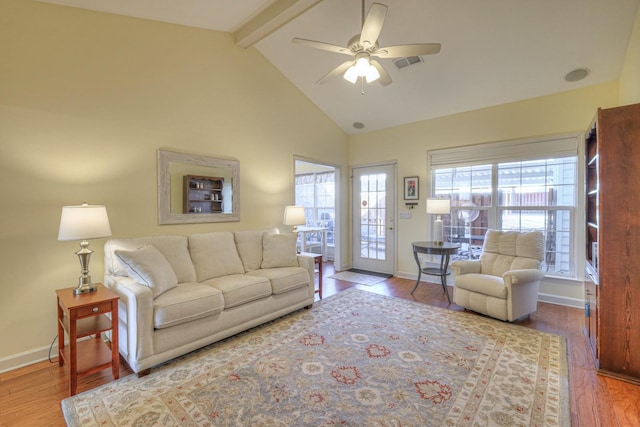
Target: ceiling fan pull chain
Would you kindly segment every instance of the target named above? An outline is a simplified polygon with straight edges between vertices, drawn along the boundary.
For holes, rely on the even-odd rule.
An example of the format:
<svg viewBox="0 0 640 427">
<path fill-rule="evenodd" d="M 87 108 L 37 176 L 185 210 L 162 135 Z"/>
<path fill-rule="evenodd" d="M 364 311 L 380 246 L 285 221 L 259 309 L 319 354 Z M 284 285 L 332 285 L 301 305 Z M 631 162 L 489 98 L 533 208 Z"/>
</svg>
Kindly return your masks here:
<svg viewBox="0 0 640 427">
<path fill-rule="evenodd" d="M 361 85 L 361 95 L 365 95 L 365 79 L 364 77 L 360 77 Z"/>
</svg>

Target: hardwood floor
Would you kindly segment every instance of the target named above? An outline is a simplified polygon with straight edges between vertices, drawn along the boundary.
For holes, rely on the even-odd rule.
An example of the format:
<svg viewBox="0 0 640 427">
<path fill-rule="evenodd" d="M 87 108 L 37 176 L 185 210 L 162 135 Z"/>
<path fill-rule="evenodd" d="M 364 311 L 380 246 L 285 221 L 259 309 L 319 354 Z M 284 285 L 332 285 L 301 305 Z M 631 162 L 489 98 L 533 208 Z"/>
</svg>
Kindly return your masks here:
<svg viewBox="0 0 640 427">
<path fill-rule="evenodd" d="M 518 323 L 522 326 L 566 336 L 568 345 L 570 401 L 572 426 L 594 426 L 613 427 L 640 426 L 640 386 L 597 375 L 582 330 L 584 318 L 582 310 L 543 303 L 539 303 L 537 312 L 527 320 Z M 64 368 L 59 368 L 57 364 L 46 361 L 23 368 L 0 374 L 0 426 L 65 426 L 59 402 L 68 396 L 68 377 Z M 369 291 L 459 311 L 460 307 L 448 304 L 439 284 L 425 282 L 419 286 L 414 295 L 410 294 L 415 281 L 393 277 L 371 287 L 328 278 L 334 273 L 333 264 L 324 263 L 323 294 L 325 298 L 352 286 Z M 78 393 L 111 381 L 110 369 L 78 380 Z M 132 373 L 125 362 L 121 359 L 121 378 Z"/>
</svg>

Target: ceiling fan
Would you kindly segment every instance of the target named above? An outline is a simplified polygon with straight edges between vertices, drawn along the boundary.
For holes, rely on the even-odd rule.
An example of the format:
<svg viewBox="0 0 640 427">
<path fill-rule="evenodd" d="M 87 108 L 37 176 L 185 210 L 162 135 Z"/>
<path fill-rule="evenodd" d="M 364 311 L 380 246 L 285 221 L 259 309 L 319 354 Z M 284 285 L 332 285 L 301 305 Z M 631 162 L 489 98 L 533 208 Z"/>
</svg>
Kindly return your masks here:
<svg viewBox="0 0 640 427">
<path fill-rule="evenodd" d="M 366 2 L 362 0 L 362 26 L 361 33 L 354 36 L 349 40 L 347 47 L 343 47 L 322 42 L 298 38 L 294 38 L 291 42 L 318 49 L 352 56 L 352 58 L 338 66 L 319 79 L 315 84 L 322 84 L 335 77 L 344 73 L 343 77 L 354 84 L 360 78 L 370 83 L 377 80 L 383 87 L 392 83 L 390 76 L 375 58 L 397 58 L 435 54 L 440 52 L 442 46 L 438 43 L 428 43 L 410 44 L 382 47 L 378 46 L 378 37 L 382 29 L 388 8 L 387 6 L 379 3 L 372 4 L 365 18 L 364 11 Z"/>
</svg>

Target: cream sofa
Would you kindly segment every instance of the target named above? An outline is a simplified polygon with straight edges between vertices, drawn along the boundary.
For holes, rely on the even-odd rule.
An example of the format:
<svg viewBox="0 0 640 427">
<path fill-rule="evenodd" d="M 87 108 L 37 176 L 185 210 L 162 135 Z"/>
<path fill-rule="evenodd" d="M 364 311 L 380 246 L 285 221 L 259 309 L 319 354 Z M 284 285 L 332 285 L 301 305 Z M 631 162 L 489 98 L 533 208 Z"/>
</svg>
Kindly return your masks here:
<svg viewBox="0 0 640 427">
<path fill-rule="evenodd" d="M 200 233 L 187 236 L 158 236 L 124 239 L 111 239 L 105 243 L 105 285 L 119 295 L 119 350 L 132 369 L 140 375 L 148 373 L 151 367 L 304 307 L 312 306 L 314 299 L 314 263 L 312 258 L 295 254 L 295 235 L 278 233 L 278 229 L 249 231 Z"/>
</svg>

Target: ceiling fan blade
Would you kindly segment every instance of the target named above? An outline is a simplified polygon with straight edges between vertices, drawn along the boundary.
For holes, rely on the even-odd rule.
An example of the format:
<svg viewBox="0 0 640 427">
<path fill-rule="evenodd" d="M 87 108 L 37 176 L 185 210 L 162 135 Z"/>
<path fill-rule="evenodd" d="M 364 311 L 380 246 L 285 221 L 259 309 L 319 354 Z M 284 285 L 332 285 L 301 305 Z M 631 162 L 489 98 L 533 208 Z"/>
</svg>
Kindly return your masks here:
<svg viewBox="0 0 640 427">
<path fill-rule="evenodd" d="M 352 51 L 348 48 L 330 44 L 316 41 L 298 38 L 291 39 L 293 43 L 301 44 L 312 48 L 338 53 L 352 55 Z"/>
<path fill-rule="evenodd" d="M 354 65 L 355 61 L 346 61 L 329 72 L 316 82 L 316 84 L 323 84 L 327 82 L 327 81 L 344 73 L 350 66 Z"/>
<path fill-rule="evenodd" d="M 380 77 L 377 81 L 383 86 L 387 86 L 391 84 L 392 80 L 388 73 L 386 71 L 381 65 L 381 64 L 374 60 L 370 60 L 371 65 L 372 65 L 376 68 L 380 75 Z"/>
<path fill-rule="evenodd" d="M 382 58 L 396 58 L 427 55 L 440 53 L 441 45 L 438 43 L 423 43 L 421 44 L 411 44 L 392 46 L 379 48 L 370 55 Z"/>
<path fill-rule="evenodd" d="M 360 44 L 366 49 L 375 45 L 383 26 L 387 11 L 387 6 L 379 3 L 373 3 L 370 8 L 362 28 L 360 39 Z"/>
</svg>

